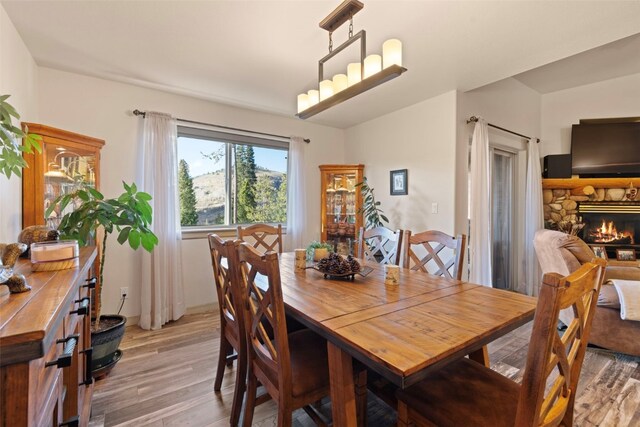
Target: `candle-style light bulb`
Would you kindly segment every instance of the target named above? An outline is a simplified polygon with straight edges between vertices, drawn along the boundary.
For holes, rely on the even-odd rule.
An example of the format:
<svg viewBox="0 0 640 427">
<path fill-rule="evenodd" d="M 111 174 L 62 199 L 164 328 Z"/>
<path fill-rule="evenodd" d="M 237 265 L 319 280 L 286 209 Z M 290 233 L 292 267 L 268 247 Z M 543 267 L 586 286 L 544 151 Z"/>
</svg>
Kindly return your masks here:
<svg viewBox="0 0 640 427">
<path fill-rule="evenodd" d="M 373 54 L 366 57 L 364 61 L 364 78 L 369 77 L 381 71 L 382 67 L 382 60 L 381 55 Z"/>
<path fill-rule="evenodd" d="M 307 93 L 302 93 L 304 94 L 299 94 L 297 98 L 297 112 L 299 113 L 305 110 L 309 107 L 309 97 Z"/>
<path fill-rule="evenodd" d="M 332 80 L 333 82 L 333 86 L 334 94 L 339 92 L 347 88 L 348 86 L 348 79 L 347 75 L 343 74 L 338 74 L 334 75 Z"/>
<path fill-rule="evenodd" d="M 347 69 L 347 74 L 348 86 L 351 86 L 361 81 L 362 77 L 361 70 L 361 63 L 349 63 Z"/>
<path fill-rule="evenodd" d="M 396 39 L 389 39 L 383 43 L 383 68 L 386 68 L 392 65 L 397 65 L 402 66 L 402 44 L 400 40 Z"/>
<path fill-rule="evenodd" d="M 333 96 L 334 93 L 333 84 L 332 80 L 324 80 L 319 83 L 320 94 L 320 99 L 321 101 Z"/>
<path fill-rule="evenodd" d="M 319 101 L 319 91 L 314 89 L 308 91 L 308 101 L 309 107 L 316 105 Z"/>
</svg>

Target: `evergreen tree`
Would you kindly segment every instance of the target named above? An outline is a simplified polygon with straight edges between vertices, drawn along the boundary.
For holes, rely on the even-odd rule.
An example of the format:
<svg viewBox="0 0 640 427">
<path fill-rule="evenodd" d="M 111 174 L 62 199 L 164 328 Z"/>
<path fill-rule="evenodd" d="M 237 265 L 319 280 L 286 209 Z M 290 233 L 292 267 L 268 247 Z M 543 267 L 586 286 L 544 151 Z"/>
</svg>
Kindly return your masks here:
<svg viewBox="0 0 640 427">
<path fill-rule="evenodd" d="M 286 223 L 287 219 L 287 174 L 283 174 L 282 181 L 278 189 L 276 200 L 276 222 Z"/>
<path fill-rule="evenodd" d="M 252 222 L 254 214 L 256 210 L 256 193 L 255 188 L 257 183 L 254 150 L 252 146 L 235 146 L 236 158 L 236 187 L 237 191 L 236 214 L 236 223 L 245 223 Z"/>
<path fill-rule="evenodd" d="M 243 204 L 240 203 L 240 194 L 246 180 L 245 148 L 245 146 L 239 145 L 234 145 L 235 161 L 235 190 L 233 207 L 235 207 L 235 222 L 238 223 L 248 222 L 247 213 Z"/>
<path fill-rule="evenodd" d="M 257 206 L 253 216 L 253 222 L 286 222 L 286 174 L 284 178 L 277 176 L 270 176 L 265 174 L 258 177 L 256 188 L 256 198 Z"/>
<path fill-rule="evenodd" d="M 196 201 L 195 192 L 193 186 L 193 181 L 189 173 L 189 168 L 187 162 L 181 159 L 179 163 L 178 179 L 180 203 L 181 226 L 197 225 L 198 219 L 198 215 L 196 211 Z"/>
</svg>

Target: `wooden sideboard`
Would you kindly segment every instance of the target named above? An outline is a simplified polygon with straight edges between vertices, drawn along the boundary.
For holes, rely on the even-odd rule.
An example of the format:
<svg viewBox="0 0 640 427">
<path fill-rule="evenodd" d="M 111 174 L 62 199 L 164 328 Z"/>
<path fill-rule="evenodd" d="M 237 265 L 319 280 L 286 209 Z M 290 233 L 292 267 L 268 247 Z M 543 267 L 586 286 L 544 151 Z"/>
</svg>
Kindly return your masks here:
<svg viewBox="0 0 640 427">
<path fill-rule="evenodd" d="M 87 426 L 90 414 L 93 380 L 91 375 L 90 290 L 96 281 L 86 280 L 97 253 L 95 247 L 80 248 L 79 267 L 70 269 L 47 272 L 32 272 L 29 260 L 20 260 L 15 271 L 25 275 L 32 291 L 4 296 L 0 302 L 0 427 L 29 426 Z"/>
</svg>

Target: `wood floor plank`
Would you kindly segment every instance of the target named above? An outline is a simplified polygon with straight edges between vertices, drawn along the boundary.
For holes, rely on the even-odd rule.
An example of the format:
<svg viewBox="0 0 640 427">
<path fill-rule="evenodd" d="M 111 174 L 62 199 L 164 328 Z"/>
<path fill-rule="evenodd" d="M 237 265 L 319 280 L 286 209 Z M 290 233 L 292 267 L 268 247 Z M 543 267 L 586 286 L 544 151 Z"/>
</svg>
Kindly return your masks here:
<svg viewBox="0 0 640 427">
<path fill-rule="evenodd" d="M 601 424 L 602 427 L 614 427 L 622 425 L 629 425 L 640 405 L 640 381 L 630 378 L 616 398 L 614 403 Z"/>
<path fill-rule="evenodd" d="M 226 369 L 220 393 L 213 392 L 213 381 L 219 346 L 219 319 L 217 313 L 200 313 L 186 316 L 156 331 L 144 331 L 136 326 L 128 326 L 121 347 L 124 356 L 108 377 L 96 383 L 92 408 L 91 427 L 132 426 L 170 427 L 179 426 L 218 427 L 227 426 L 235 383 L 235 368 Z M 595 349 L 588 349 L 583 366 L 577 402 L 574 427 L 597 426 L 640 427 L 640 359 Z M 489 351 L 494 370 L 517 381 L 521 379 L 531 331 L 531 322 L 489 344 Z M 395 424 L 395 411 L 369 394 L 368 422 L 369 427 L 386 427 Z M 276 426 L 276 406 L 270 401 L 256 407 L 253 426 L 267 427 Z M 312 427 L 313 423 L 303 411 L 295 411 L 293 422 L 294 427 Z M 327 398 L 321 407 L 327 414 L 331 414 L 330 403 Z"/>
<path fill-rule="evenodd" d="M 623 388 L 629 379 L 631 374 L 638 364 L 630 363 L 618 363 L 614 360 L 610 360 L 582 394 L 576 397 L 575 407 L 576 409 L 575 424 L 581 426 L 599 426 L 612 408 L 618 395 L 622 392 Z"/>
<path fill-rule="evenodd" d="M 491 369 L 495 371 L 508 378 L 512 379 L 519 374 L 520 369 L 512 366 L 501 361 L 491 365 Z"/>
</svg>

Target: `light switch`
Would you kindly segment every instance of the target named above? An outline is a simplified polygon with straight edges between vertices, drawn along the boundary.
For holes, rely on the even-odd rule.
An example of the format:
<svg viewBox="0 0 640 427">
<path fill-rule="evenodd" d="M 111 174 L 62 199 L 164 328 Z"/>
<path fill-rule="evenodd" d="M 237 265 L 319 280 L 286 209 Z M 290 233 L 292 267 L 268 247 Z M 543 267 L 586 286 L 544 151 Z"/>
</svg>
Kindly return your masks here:
<svg viewBox="0 0 640 427">
<path fill-rule="evenodd" d="M 437 214 L 438 212 L 438 204 L 437 202 L 433 202 L 431 208 L 431 213 L 433 214 Z"/>
</svg>

